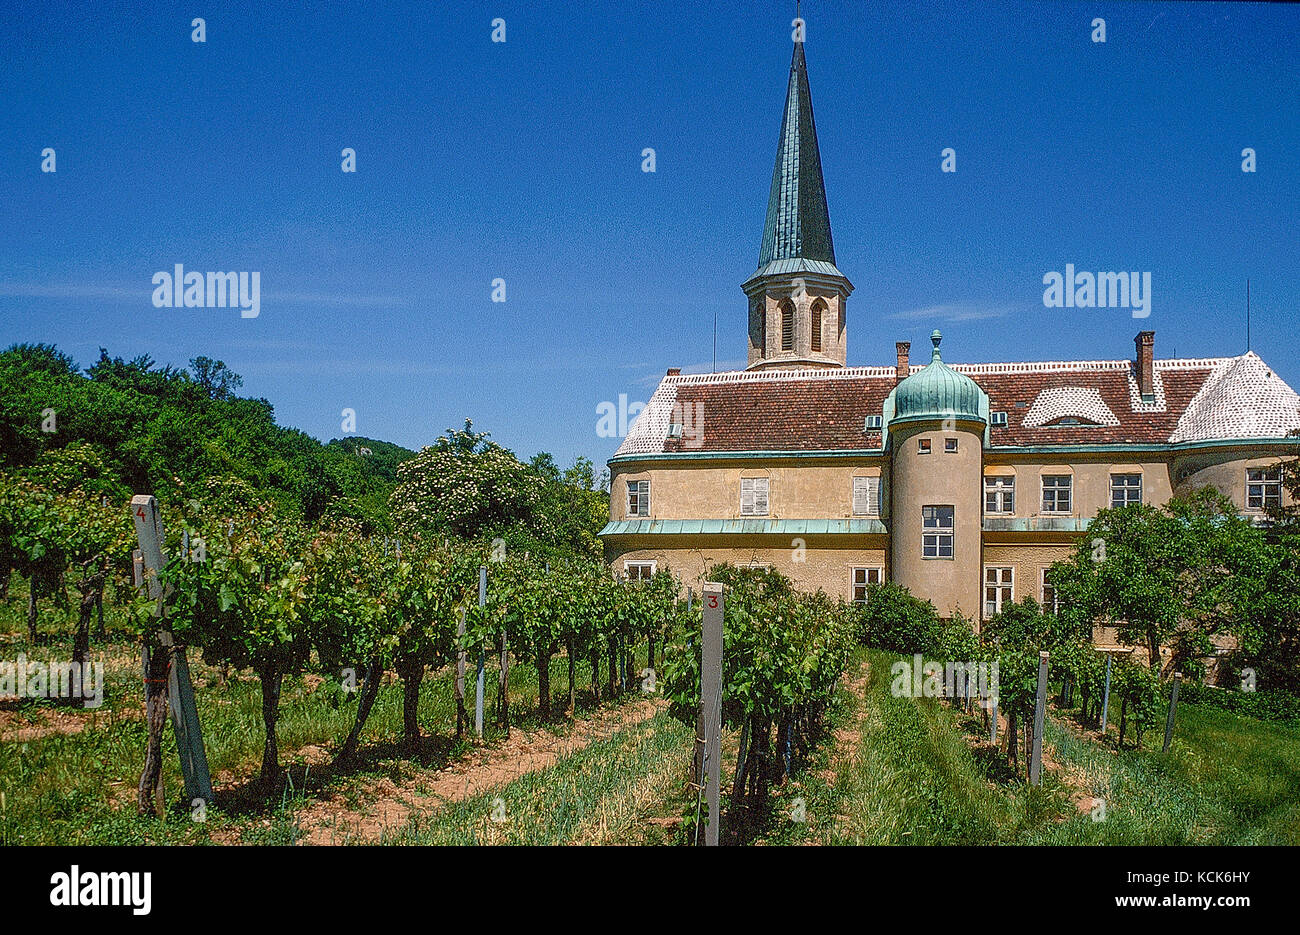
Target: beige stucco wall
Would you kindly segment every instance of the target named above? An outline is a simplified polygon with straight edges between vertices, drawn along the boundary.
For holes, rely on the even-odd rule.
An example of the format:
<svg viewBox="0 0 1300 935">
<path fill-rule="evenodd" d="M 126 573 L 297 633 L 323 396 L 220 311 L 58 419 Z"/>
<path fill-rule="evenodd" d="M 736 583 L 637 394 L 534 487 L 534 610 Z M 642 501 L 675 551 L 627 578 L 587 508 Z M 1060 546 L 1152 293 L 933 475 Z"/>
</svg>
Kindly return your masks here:
<svg viewBox="0 0 1300 935">
<path fill-rule="evenodd" d="M 1141 458 L 1120 455 L 1103 458 L 1085 455 L 1073 455 L 1067 460 L 1048 461 L 1041 459 L 1014 460 L 1004 455 L 988 459 L 984 467 L 986 474 L 1005 474 L 1009 469 L 1015 473 L 1015 514 L 992 514 L 997 516 L 1032 517 L 1042 515 L 1041 476 L 1046 475 L 1072 474 L 1072 512 L 1045 514 L 1052 516 L 1094 517 L 1100 509 L 1110 507 L 1110 474 L 1142 473 L 1142 503 L 1157 505 L 1167 502 L 1172 495 L 1168 463 L 1163 460 L 1153 460 L 1148 456 Z"/>
<path fill-rule="evenodd" d="M 1067 541 L 1054 544 L 994 544 L 986 542 L 984 549 L 983 566 L 988 567 L 1009 567 L 1013 569 L 1013 588 L 1012 599 L 1018 601 L 1027 596 L 1033 597 L 1035 601 L 1042 601 L 1041 579 L 1042 569 L 1050 567 L 1054 562 L 1069 560 L 1073 553 L 1073 546 Z"/>
<path fill-rule="evenodd" d="M 1249 452 L 1241 449 L 1227 447 L 1191 453 L 1178 457 L 1173 463 L 1173 476 L 1175 488 L 1180 495 L 1185 495 L 1200 487 L 1214 486 L 1230 498 L 1240 512 L 1263 512 L 1246 510 L 1246 472 L 1248 468 L 1272 467 L 1287 459 L 1276 457 L 1249 457 Z M 1283 503 L 1290 506 L 1294 501 L 1284 489 L 1282 493 Z"/>
<path fill-rule="evenodd" d="M 797 542 L 772 536 L 645 536 L 606 539 L 606 552 L 612 568 L 621 570 L 624 559 L 653 560 L 674 569 L 686 585 L 698 586 L 705 568 L 720 561 L 767 564 L 790 577 L 801 590 L 821 589 L 832 596 L 849 598 L 852 566 L 885 567 L 885 574 L 948 614 L 958 606 L 965 615 L 983 615 L 985 566 L 1014 567 L 1014 597 L 1041 597 L 1040 568 L 1068 557 L 1081 533 L 1038 531 L 983 531 L 983 476 L 1011 472 L 1016 478 L 1016 509 L 1013 518 L 1040 517 L 1042 474 L 1068 473 L 1074 476 L 1071 517 L 1090 518 L 1110 503 L 1110 474 L 1140 472 L 1143 476 L 1143 502 L 1154 506 L 1206 484 L 1216 486 L 1244 511 L 1246 467 L 1276 465 L 1280 457 L 1249 457 L 1249 449 L 1225 448 L 1173 454 L 1071 453 L 1053 461 L 1044 456 L 981 452 L 982 436 L 974 431 L 959 431 L 959 453 L 943 452 L 944 432 L 930 424 L 931 454 L 916 455 L 917 429 L 896 428 L 890 455 L 835 458 L 703 459 L 696 461 L 618 462 L 611 465 L 611 519 L 628 520 L 626 483 L 630 478 L 651 480 L 650 519 L 740 520 L 740 478 L 769 478 L 769 511 L 765 519 L 852 519 L 852 477 L 881 476 L 883 492 L 881 516 L 890 533 L 866 536 L 805 536 L 803 561 L 795 561 Z M 921 505 L 952 503 L 956 508 L 956 559 L 950 561 L 921 559 Z"/>
<path fill-rule="evenodd" d="M 729 562 L 739 565 L 764 564 L 794 580 L 801 591 L 815 591 L 820 589 L 833 598 L 851 599 L 851 568 L 856 567 L 886 567 L 885 536 L 846 537 L 806 536 L 799 541 L 772 536 L 654 536 L 624 537 L 607 544 L 607 555 L 612 569 L 620 573 L 626 561 L 655 561 L 658 568 L 668 567 L 680 578 L 683 588 L 692 586 L 698 595 L 706 569 L 718 563 Z"/>
<path fill-rule="evenodd" d="M 765 477 L 769 479 L 769 519 L 852 518 L 852 477 L 857 476 L 881 476 L 887 466 L 884 457 L 811 463 L 805 461 L 685 462 L 649 468 L 617 463 L 611 467 L 611 520 L 633 519 L 627 513 L 627 481 L 632 480 L 651 480 L 649 519 L 740 519 L 740 481 L 742 477 Z"/>
<path fill-rule="evenodd" d="M 964 422 L 947 432 L 932 423 L 904 424 L 891 431 L 892 461 L 891 508 L 891 578 L 917 596 L 931 601 L 945 617 L 959 611 L 967 617 L 978 614 L 980 606 L 982 519 L 982 428 Z M 928 505 L 952 505 L 954 509 L 954 556 L 950 559 L 922 556 L 922 509 Z M 958 449 L 954 454 L 944 451 L 945 439 L 958 438 Z M 932 445 L 929 453 L 919 454 L 918 441 L 928 439 Z"/>
</svg>

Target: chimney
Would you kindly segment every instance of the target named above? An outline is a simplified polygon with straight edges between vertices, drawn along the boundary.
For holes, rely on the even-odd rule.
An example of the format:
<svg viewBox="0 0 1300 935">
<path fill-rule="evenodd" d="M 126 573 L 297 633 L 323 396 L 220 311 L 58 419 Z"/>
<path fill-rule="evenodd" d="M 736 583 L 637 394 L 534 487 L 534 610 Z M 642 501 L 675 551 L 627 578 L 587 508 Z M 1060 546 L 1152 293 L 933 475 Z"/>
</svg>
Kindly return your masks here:
<svg viewBox="0 0 1300 935">
<path fill-rule="evenodd" d="M 909 360 L 910 342 L 896 342 L 897 360 L 895 378 L 895 386 L 902 382 L 908 375 L 909 369 Z"/>
<path fill-rule="evenodd" d="M 667 371 L 667 376 L 675 376 L 680 375 L 682 369 L 678 368 L 669 368 Z"/>
<path fill-rule="evenodd" d="M 1154 374 L 1153 359 L 1154 331 L 1142 331 L 1135 337 L 1138 387 L 1141 398 L 1144 402 L 1154 402 Z"/>
</svg>

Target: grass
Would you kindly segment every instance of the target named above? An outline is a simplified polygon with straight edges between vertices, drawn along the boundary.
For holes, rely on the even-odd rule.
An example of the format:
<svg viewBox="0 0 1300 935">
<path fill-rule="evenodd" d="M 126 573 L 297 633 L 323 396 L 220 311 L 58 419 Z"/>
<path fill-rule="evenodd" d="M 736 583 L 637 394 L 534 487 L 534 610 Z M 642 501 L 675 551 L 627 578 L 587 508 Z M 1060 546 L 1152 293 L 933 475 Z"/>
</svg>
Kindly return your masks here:
<svg viewBox="0 0 1300 935">
<path fill-rule="evenodd" d="M 1009 772 L 992 757 L 981 754 L 966 741 L 957 713 L 934 699 L 895 698 L 890 692 L 889 666 L 898 656 L 868 649 L 859 653 L 853 664 L 865 671 L 865 686 L 856 703 L 845 707 L 835 726 L 841 733 L 841 755 L 828 766 L 832 776 L 809 784 L 808 814 L 831 816 L 807 825 L 810 844 L 900 845 L 993 844 L 1027 827 L 1048 821 L 1058 812 L 1065 797 L 1064 789 L 1051 778 L 1041 787 L 1033 788 L 1005 780 Z"/>
<path fill-rule="evenodd" d="M 1168 756 L 1160 753 L 1163 730 L 1148 732 L 1143 749 L 1114 746 L 1114 727 L 1104 742 L 1083 737 L 1070 722 L 1053 723 L 1047 734 L 1063 767 L 1078 775 L 1090 794 L 1104 802 L 1104 820 L 1094 821 L 1086 814 L 1063 824 L 1052 835 L 1025 843 L 1121 844 L 1300 844 L 1300 727 L 1242 717 L 1211 706 L 1179 704 L 1174 737 Z"/>
<path fill-rule="evenodd" d="M 983 742 L 983 724 L 934 699 L 893 698 L 885 674 L 895 655 L 869 651 L 870 678 L 856 712 L 846 718 L 857 733 L 853 751 L 840 765 L 833 782 L 810 785 L 810 811 L 826 811 L 836 816 L 813 835 L 815 843 L 889 844 L 1112 845 L 1300 844 L 1300 730 L 1275 723 L 1256 721 L 1206 706 L 1180 705 L 1174 742 L 1168 755 L 1160 754 L 1161 731 L 1148 732 L 1143 750 L 1100 740 L 1057 718 L 1049 718 L 1044 737 L 1060 770 L 1045 772 L 1043 784 L 1035 789 L 1007 768 L 1004 754 Z M 1083 811 L 1073 803 L 1084 799 Z"/>
<path fill-rule="evenodd" d="M 679 785 L 690 772 L 693 731 L 662 711 L 655 716 L 592 743 L 547 768 L 524 775 L 510 783 L 446 806 L 427 818 L 417 818 L 384 842 L 401 845 L 566 844 L 618 844 L 641 840 L 638 822 L 662 800 L 664 790 Z"/>
</svg>

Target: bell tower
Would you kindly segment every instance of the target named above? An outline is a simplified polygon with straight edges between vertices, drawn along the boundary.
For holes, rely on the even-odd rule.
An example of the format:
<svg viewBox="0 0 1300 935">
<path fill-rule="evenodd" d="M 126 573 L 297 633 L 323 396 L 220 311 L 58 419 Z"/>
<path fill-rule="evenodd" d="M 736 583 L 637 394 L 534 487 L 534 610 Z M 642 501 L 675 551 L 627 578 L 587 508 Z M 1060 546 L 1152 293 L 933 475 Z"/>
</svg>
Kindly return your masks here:
<svg viewBox="0 0 1300 935">
<path fill-rule="evenodd" d="M 741 286 L 749 300 L 748 343 L 748 369 L 791 369 L 844 367 L 846 362 L 846 299 L 854 287 L 836 267 L 827 204 L 802 42 L 795 43 L 757 271 Z"/>
</svg>

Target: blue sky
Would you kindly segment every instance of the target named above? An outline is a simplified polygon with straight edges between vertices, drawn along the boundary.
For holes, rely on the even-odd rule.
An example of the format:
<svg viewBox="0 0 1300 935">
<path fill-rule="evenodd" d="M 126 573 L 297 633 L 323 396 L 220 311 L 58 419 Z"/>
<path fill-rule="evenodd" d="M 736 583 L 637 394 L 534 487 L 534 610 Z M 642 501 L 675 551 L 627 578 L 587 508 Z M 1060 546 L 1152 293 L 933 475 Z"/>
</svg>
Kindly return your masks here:
<svg viewBox="0 0 1300 935">
<path fill-rule="evenodd" d="M 356 409 L 358 433 L 417 447 L 467 418 L 524 457 L 548 449 L 564 464 L 580 453 L 603 465 L 619 441 L 596 436 L 598 404 L 648 398 L 665 368 L 710 369 L 716 313 L 719 370 L 744 366 L 746 303 L 739 286 L 755 268 L 791 52 L 792 2 L 298 4 L 94 5 L 92 9 L 4 2 L 0 73 L 0 343 L 51 341 L 88 366 L 99 350 L 179 364 L 201 354 L 222 359 L 245 378 L 244 393 L 271 399 L 280 421 L 324 439 L 340 435 L 341 409 Z M 805 2 L 806 52 L 838 264 L 857 287 L 847 306 L 849 364 L 891 364 L 896 339 L 923 345 L 931 328 L 943 328 L 945 360 L 964 361 L 1130 357 L 1137 330 L 1155 329 L 1157 356 L 1221 356 L 1244 351 L 1245 279 L 1251 278 L 1254 350 L 1300 388 L 1300 248 L 1300 6 L 1238 4 Z M 1135 321 L 1126 310 L 1044 308 L 1042 276 L 1069 263 L 1085 270 L 1151 271 L 1152 315 Z M 261 315 L 245 320 L 236 309 L 153 308 L 151 276 L 179 262 L 189 270 L 261 271 Z M 940 173 L 942 148 L 957 150 L 957 173 Z M 206 18 L 207 43 L 191 42 L 191 18 Z M 340 171 L 342 148 L 357 150 L 357 173 Z M 1090 21 L 1105 17 L 1108 41 L 1092 43 Z M 506 19 L 506 43 L 490 42 L 492 18 Z M 1244 147 L 1257 150 L 1258 172 L 1240 171 Z M 56 149 L 57 172 L 39 171 L 43 148 Z M 506 303 L 491 302 L 493 278 L 506 279 Z M 656 149 L 655 173 L 640 171 L 644 147 Z"/>
</svg>

